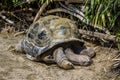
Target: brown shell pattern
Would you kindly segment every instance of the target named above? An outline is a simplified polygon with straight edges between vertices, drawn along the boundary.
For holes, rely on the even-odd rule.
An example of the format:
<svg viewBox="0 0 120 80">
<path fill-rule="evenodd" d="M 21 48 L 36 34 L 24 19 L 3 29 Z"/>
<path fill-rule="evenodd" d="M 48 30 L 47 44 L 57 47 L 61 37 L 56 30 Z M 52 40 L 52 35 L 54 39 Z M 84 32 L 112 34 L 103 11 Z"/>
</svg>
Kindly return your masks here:
<svg viewBox="0 0 120 80">
<path fill-rule="evenodd" d="M 31 25 L 28 31 L 26 39 L 27 40 L 33 44 L 39 47 L 42 47 L 52 43 L 54 43 L 58 41 L 59 43 L 59 41 L 63 41 L 63 42 L 68 39 L 74 38 L 78 38 L 79 36 L 77 26 L 76 27 L 75 22 L 70 20 L 66 18 L 62 18 L 57 16 L 53 16 L 52 15 L 48 16 L 41 18 L 37 21 Z"/>
</svg>

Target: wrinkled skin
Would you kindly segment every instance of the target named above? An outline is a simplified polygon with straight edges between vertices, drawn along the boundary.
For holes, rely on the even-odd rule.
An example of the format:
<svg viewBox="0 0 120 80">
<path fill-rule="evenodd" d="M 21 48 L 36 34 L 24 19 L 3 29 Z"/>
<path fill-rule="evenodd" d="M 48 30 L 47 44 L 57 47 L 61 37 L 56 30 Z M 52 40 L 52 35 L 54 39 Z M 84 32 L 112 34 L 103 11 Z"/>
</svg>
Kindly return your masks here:
<svg viewBox="0 0 120 80">
<path fill-rule="evenodd" d="M 80 35 L 80 34 L 77 33 L 79 32 L 74 22 L 66 18 L 61 18 L 57 16 L 46 16 L 37 21 L 31 25 L 27 33 L 26 38 L 20 41 L 19 44 L 16 45 L 15 49 L 18 51 L 25 52 L 28 59 L 35 61 L 43 61 L 47 63 L 57 63 L 58 66 L 64 69 L 70 69 L 74 68 L 74 65 L 79 65 L 86 66 L 91 64 L 92 62 L 91 58 L 95 55 L 94 49 L 92 48 L 87 48 L 83 47 L 84 43 L 79 39 Z"/>
<path fill-rule="evenodd" d="M 94 53 L 92 49 L 86 49 L 82 51 L 78 54 L 74 53 L 72 49 L 71 48 L 67 48 L 66 47 L 65 52 L 62 47 L 59 47 L 59 48 L 55 50 L 53 54 L 55 55 L 53 55 L 57 64 L 62 68 L 66 69 L 70 69 L 74 68 L 73 63 L 75 65 L 86 66 L 91 64 L 92 62 L 91 57 L 95 55 L 95 51 Z M 90 53 L 92 54 L 89 54 Z"/>
</svg>

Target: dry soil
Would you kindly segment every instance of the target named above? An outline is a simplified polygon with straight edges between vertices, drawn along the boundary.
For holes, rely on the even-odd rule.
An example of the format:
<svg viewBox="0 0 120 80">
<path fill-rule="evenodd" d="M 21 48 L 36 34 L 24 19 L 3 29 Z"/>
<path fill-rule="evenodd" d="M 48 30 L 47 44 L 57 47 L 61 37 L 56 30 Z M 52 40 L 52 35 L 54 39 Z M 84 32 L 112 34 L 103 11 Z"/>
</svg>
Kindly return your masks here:
<svg viewBox="0 0 120 80">
<path fill-rule="evenodd" d="M 103 47 L 99 46 L 100 47 L 96 48 L 96 57 L 92 59 L 94 60 L 93 64 L 87 67 L 81 66 L 75 66 L 75 69 L 69 70 L 65 70 L 60 68 L 55 64 L 49 65 L 42 63 L 38 62 L 34 62 L 27 59 L 24 53 L 15 52 L 11 51 L 10 47 L 18 43 L 20 39 L 21 39 L 25 36 L 23 35 L 21 35 L 16 37 L 12 36 L 15 34 L 0 34 L 0 80 L 116 80 L 120 80 L 120 77 L 119 79 L 117 78 L 115 79 L 115 74 L 114 74 L 110 72 L 110 67 L 112 63 L 112 60 L 115 55 L 117 52 L 118 51 L 112 48 L 107 47 Z"/>
</svg>

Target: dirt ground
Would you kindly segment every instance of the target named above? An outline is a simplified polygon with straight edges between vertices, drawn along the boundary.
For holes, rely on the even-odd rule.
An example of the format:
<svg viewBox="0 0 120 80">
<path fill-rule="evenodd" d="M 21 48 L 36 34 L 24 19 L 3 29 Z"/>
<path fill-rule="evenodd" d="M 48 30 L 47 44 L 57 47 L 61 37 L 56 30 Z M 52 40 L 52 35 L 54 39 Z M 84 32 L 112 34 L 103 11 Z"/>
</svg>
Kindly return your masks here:
<svg viewBox="0 0 120 80">
<path fill-rule="evenodd" d="M 117 52 L 117 50 L 111 48 L 105 47 L 101 47 L 99 46 L 96 50 L 96 56 L 97 57 L 93 58 L 93 62 L 94 61 L 92 65 L 87 67 L 79 66 L 75 66 L 75 69 L 69 70 L 64 70 L 60 68 L 55 64 L 49 65 L 43 64 L 45 63 L 35 62 L 31 61 L 26 58 L 25 54 L 21 53 L 15 52 L 10 51 L 9 49 L 11 45 L 14 45 L 19 42 L 18 41 L 24 37 L 24 36 L 21 35 L 16 37 L 13 37 L 13 34 L 7 34 L 9 35 L 4 34 L 0 34 L 0 80 L 116 80 L 120 80 L 120 78 L 117 78 L 115 79 L 115 74 L 112 74 L 110 71 L 110 67 L 112 63 L 112 60 L 115 55 Z"/>
</svg>

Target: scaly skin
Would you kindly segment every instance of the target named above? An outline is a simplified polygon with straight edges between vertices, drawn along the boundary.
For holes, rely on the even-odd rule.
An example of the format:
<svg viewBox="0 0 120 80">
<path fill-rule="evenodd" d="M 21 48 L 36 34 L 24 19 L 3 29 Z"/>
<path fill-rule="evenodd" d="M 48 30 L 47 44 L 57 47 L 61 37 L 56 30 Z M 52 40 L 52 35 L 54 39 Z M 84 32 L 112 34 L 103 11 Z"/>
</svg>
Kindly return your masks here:
<svg viewBox="0 0 120 80">
<path fill-rule="evenodd" d="M 90 57 L 86 55 L 82 55 L 76 54 L 69 48 L 68 47 L 65 51 L 66 56 L 70 62 L 71 61 L 73 64 L 78 65 L 85 66 L 90 65 L 92 61 Z"/>
<path fill-rule="evenodd" d="M 63 68 L 64 69 L 70 69 L 74 68 L 73 64 L 69 61 L 68 60 L 66 56 L 63 51 L 63 49 L 64 48 L 60 47 L 54 51 L 53 56 L 55 60 L 59 67 Z"/>
</svg>

